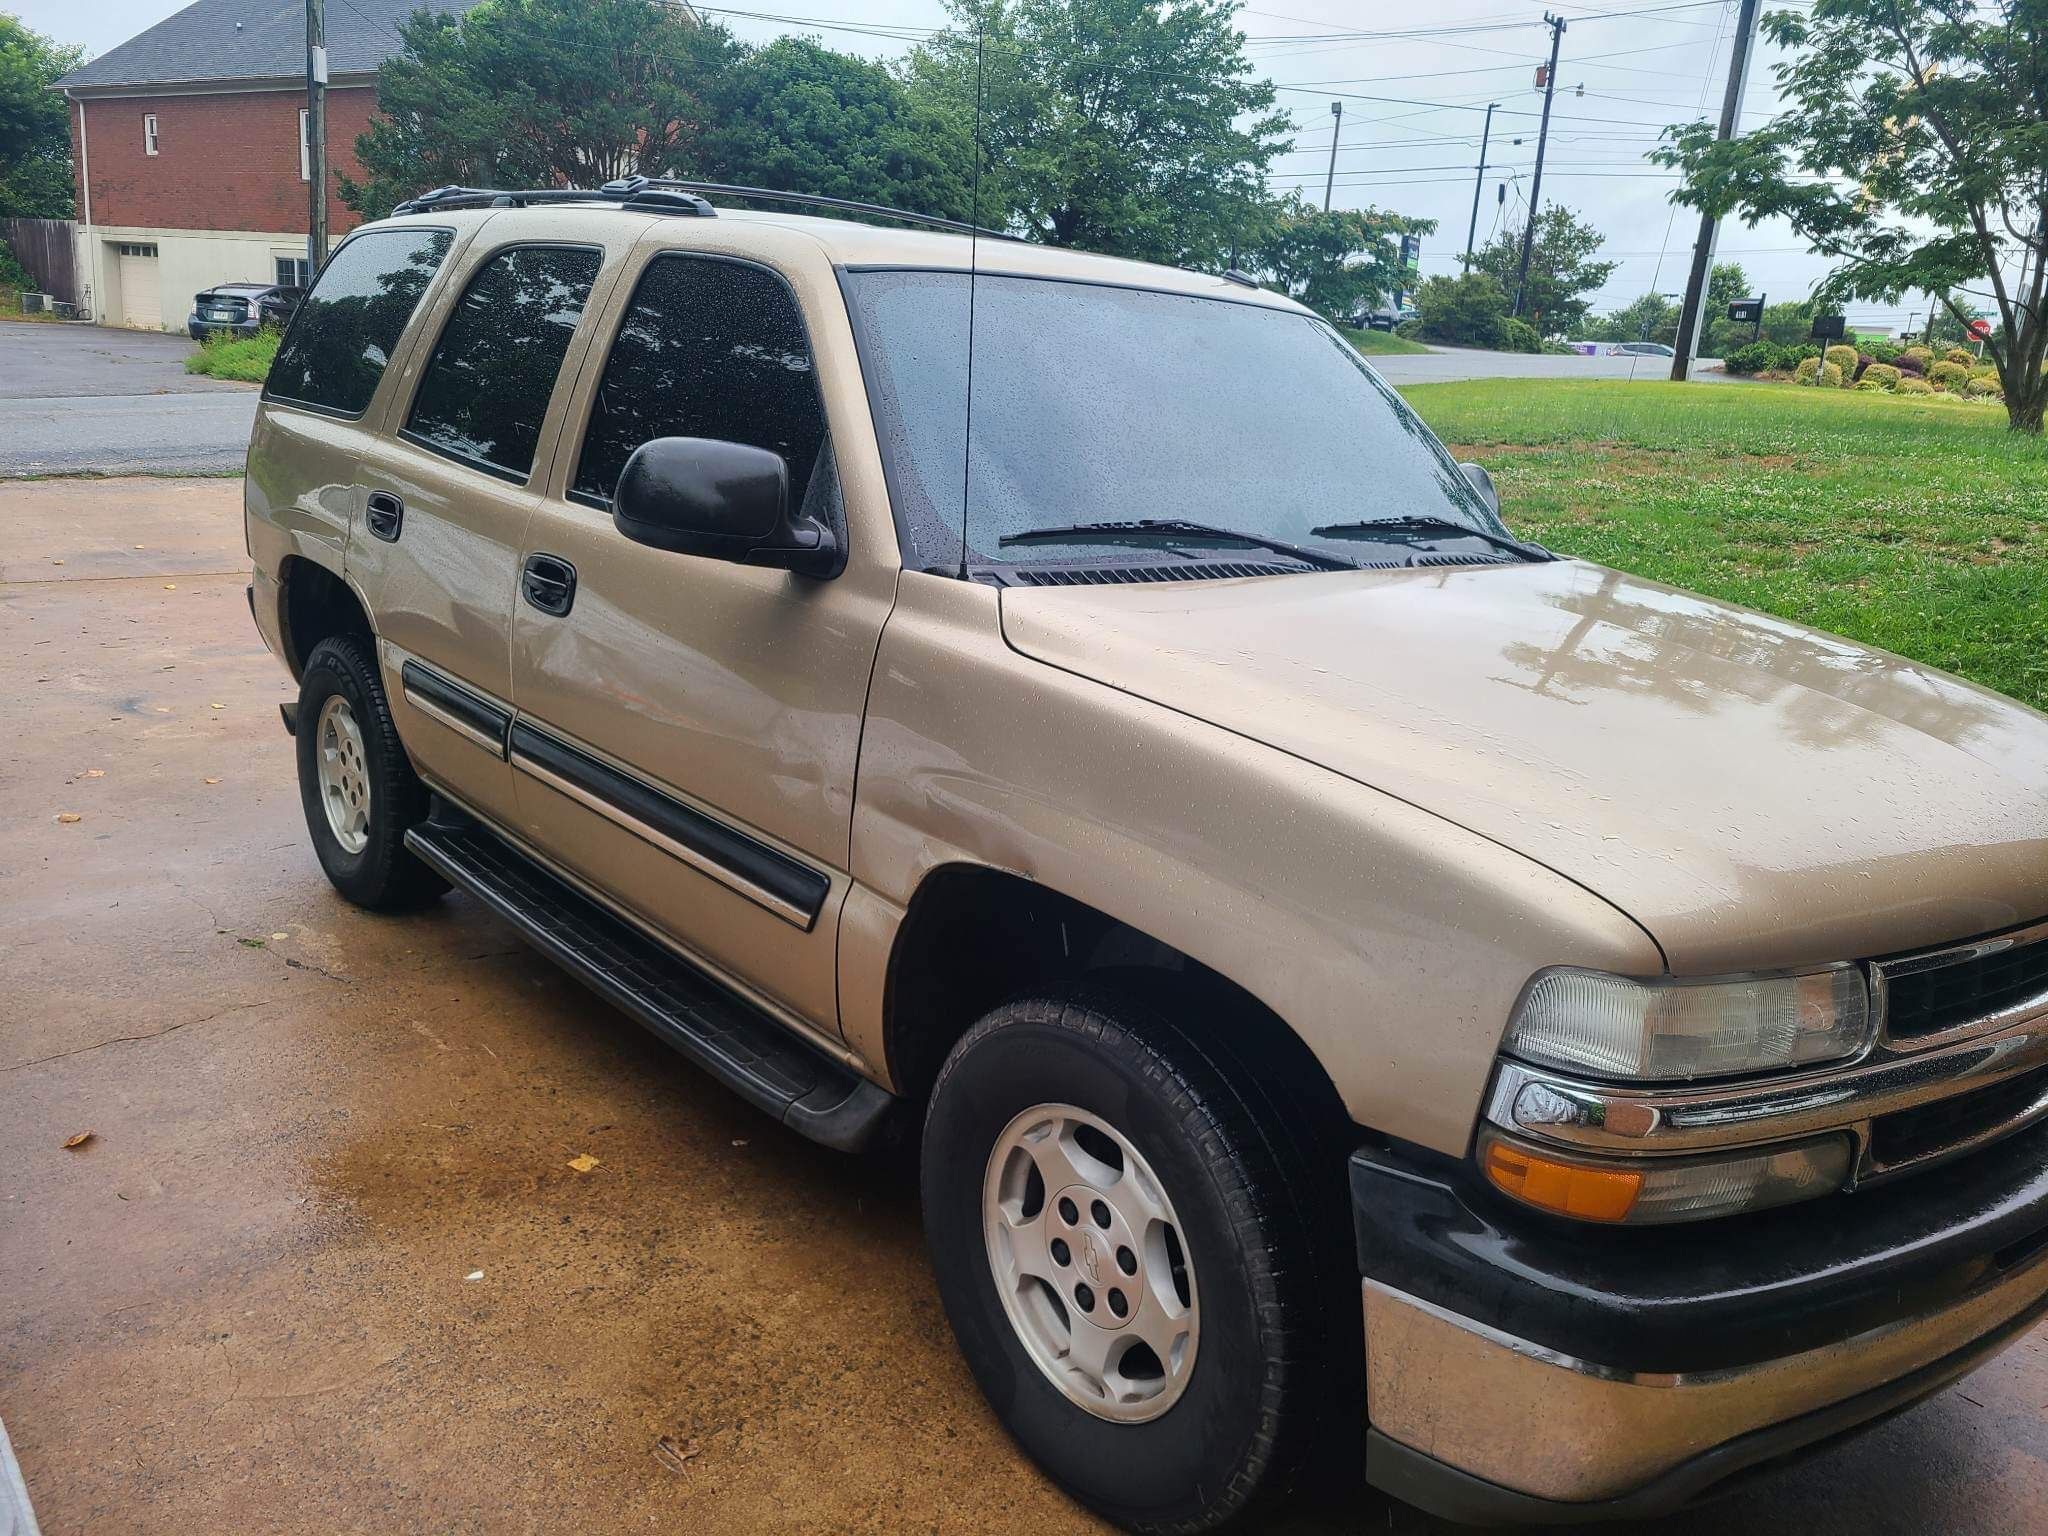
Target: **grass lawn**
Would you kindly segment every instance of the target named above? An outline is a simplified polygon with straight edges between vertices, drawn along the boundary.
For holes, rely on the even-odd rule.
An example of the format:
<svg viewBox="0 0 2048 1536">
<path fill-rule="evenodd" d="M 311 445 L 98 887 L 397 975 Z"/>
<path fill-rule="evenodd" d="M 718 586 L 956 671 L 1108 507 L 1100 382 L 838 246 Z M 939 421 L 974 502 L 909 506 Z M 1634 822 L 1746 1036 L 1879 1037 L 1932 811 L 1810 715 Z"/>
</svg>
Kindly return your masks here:
<svg viewBox="0 0 2048 1536">
<path fill-rule="evenodd" d="M 2048 442 L 2009 435 L 2002 407 L 1762 385 L 1495 380 L 1414 386 L 1402 392 L 1460 459 L 1477 459 L 1495 476 L 1509 525 L 1552 548 L 1848 636 L 1943 668 L 2048 710 Z"/>
<path fill-rule="evenodd" d="M 1368 329 L 1354 330 L 1347 327 L 1340 331 L 1361 354 L 1368 356 L 1397 355 L 1425 353 L 1430 350 L 1426 345 L 1392 333 Z"/>
<path fill-rule="evenodd" d="M 189 373 L 260 384 L 265 380 L 276 353 L 281 333 L 273 328 L 266 328 L 247 338 L 232 338 L 223 334 L 210 335 L 195 354 L 186 358 L 184 368 Z"/>
</svg>

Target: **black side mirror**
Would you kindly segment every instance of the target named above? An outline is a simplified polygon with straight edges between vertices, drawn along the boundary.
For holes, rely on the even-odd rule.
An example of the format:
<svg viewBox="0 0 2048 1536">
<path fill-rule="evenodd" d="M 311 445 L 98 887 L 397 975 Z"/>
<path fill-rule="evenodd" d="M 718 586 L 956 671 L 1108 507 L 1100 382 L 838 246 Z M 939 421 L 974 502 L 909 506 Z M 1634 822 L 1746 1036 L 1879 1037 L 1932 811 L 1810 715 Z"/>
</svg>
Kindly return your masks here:
<svg viewBox="0 0 2048 1536">
<path fill-rule="evenodd" d="M 1473 488 L 1478 492 L 1489 508 L 1497 517 L 1500 513 L 1500 499 L 1490 473 L 1482 465 L 1473 462 L 1459 463 L 1458 468 Z"/>
<path fill-rule="evenodd" d="M 787 462 L 773 451 L 729 441 L 669 436 L 645 442 L 631 454 L 620 475 L 613 500 L 615 525 L 625 537 L 652 547 L 737 563 L 770 566 L 817 578 L 833 577 L 844 565 L 844 552 L 833 531 L 815 518 L 790 511 Z"/>
</svg>

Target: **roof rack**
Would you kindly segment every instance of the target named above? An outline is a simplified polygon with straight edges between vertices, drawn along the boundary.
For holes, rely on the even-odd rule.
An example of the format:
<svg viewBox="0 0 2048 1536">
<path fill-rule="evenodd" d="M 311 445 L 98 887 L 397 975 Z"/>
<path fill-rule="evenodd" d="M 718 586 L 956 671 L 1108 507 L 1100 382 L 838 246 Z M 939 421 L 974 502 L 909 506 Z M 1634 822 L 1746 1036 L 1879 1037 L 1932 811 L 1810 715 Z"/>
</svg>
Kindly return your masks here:
<svg viewBox="0 0 2048 1536">
<path fill-rule="evenodd" d="M 1018 236 L 964 222 L 862 201 L 733 184 L 636 175 L 608 182 L 597 190 L 569 189 L 506 190 L 449 185 L 425 192 L 392 208 L 393 216 L 459 209 L 523 207 L 562 203 L 617 203 L 623 210 L 715 218 L 717 210 L 705 196 L 767 202 L 882 219 L 947 232 L 1014 241 Z"/>
</svg>

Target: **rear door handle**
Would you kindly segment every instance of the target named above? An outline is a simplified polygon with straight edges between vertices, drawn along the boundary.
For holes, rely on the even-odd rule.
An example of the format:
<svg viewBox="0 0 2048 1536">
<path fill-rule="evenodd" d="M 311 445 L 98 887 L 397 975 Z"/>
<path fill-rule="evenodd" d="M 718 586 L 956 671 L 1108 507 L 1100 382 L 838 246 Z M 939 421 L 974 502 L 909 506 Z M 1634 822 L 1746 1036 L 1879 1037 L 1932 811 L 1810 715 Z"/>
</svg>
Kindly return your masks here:
<svg viewBox="0 0 2048 1536">
<path fill-rule="evenodd" d="M 525 560 L 522 576 L 522 592 L 526 601 L 540 611 L 555 616 L 567 615 L 573 603 L 576 585 L 576 571 L 571 563 L 559 557 L 543 553 L 534 553 Z"/>
<path fill-rule="evenodd" d="M 384 491 L 373 491 L 367 497 L 365 520 L 370 532 L 376 537 L 387 542 L 395 542 L 400 536 L 404 508 L 402 499 L 395 494 Z"/>
</svg>

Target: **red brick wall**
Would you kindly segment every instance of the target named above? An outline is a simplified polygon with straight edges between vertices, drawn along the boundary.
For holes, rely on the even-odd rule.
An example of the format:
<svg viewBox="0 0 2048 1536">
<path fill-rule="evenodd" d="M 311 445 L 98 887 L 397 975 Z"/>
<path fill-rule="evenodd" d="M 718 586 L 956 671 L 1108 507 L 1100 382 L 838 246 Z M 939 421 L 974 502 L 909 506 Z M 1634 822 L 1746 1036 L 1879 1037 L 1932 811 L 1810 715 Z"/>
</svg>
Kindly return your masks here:
<svg viewBox="0 0 2048 1536">
<path fill-rule="evenodd" d="M 300 178 L 298 114 L 306 102 L 302 90 L 89 99 L 85 104 L 92 218 L 95 225 L 286 233 L 306 229 L 309 185 Z M 363 177 L 352 146 L 375 112 L 375 89 L 367 86 L 329 89 L 327 101 L 330 176 Z M 338 199 L 330 178 L 329 233 L 336 236 L 360 222 Z M 145 154 L 143 117 L 157 115 L 159 154 Z M 71 110 L 74 167 L 79 166 L 77 104 Z"/>
</svg>

